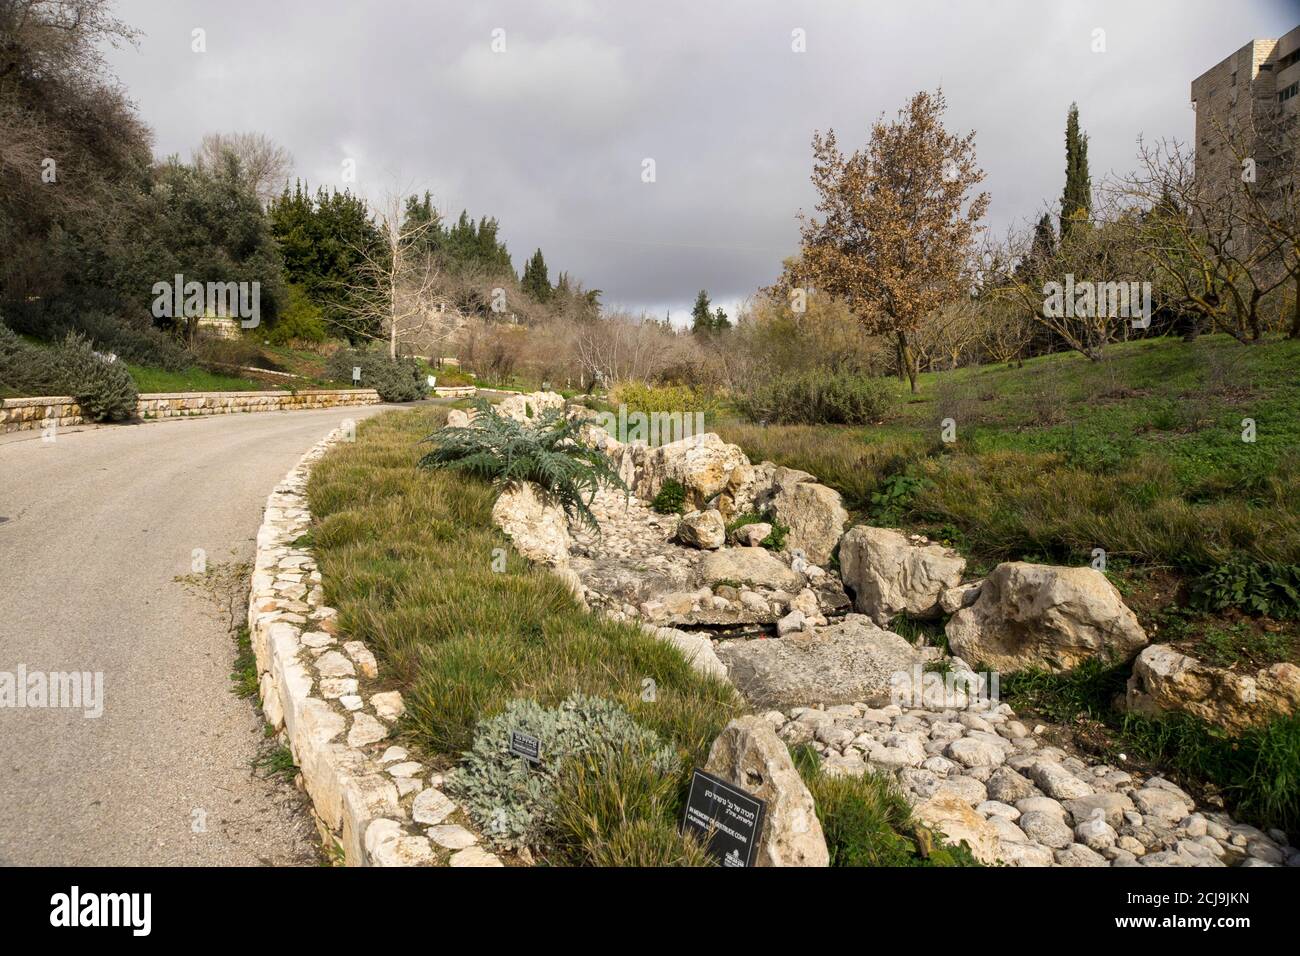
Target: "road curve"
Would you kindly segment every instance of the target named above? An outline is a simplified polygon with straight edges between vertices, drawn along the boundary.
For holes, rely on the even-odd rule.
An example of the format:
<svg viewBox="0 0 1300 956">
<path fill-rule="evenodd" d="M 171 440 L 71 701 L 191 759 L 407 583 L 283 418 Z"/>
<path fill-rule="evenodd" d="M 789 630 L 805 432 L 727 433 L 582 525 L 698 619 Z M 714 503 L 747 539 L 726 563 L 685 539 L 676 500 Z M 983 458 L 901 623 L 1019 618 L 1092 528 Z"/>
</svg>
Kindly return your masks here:
<svg viewBox="0 0 1300 956">
<path fill-rule="evenodd" d="M 230 678 L 235 651 L 224 612 L 174 579 L 190 573 L 193 549 L 203 548 L 210 564 L 250 560 L 266 496 L 305 451 L 345 419 L 360 420 L 385 406 L 263 413 L 62 431 L 48 443 L 35 431 L 0 437 L 0 691 L 6 673 L 103 672 L 103 714 L 86 718 L 82 710 L 4 706 L 0 693 L 0 865 L 280 865 L 317 863 L 314 830 L 293 787 L 253 769 L 253 759 L 265 745 L 261 721 L 251 702 L 234 696 Z"/>
</svg>

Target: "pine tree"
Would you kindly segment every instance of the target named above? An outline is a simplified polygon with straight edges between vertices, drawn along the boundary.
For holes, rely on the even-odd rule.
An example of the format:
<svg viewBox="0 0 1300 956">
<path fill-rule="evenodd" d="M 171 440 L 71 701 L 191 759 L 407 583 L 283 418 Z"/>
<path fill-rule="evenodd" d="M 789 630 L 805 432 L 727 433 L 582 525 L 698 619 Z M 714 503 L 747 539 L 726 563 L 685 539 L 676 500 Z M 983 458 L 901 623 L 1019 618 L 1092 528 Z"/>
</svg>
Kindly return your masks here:
<svg viewBox="0 0 1300 956">
<path fill-rule="evenodd" d="M 1091 210 L 1091 186 L 1087 156 L 1088 136 L 1080 131 L 1078 107 L 1073 102 L 1068 113 L 1066 135 L 1066 181 L 1062 197 L 1060 221 L 1060 235 L 1063 240 L 1068 234 L 1072 221 L 1077 218 L 1087 218 Z"/>
<path fill-rule="evenodd" d="M 720 305 L 715 312 L 712 327 L 713 331 L 718 332 L 731 328 L 731 323 L 724 309 Z"/>
<path fill-rule="evenodd" d="M 695 301 L 692 311 L 693 322 L 692 331 L 697 334 L 706 334 L 713 330 L 713 318 L 710 301 L 706 290 L 700 290 Z"/>
<path fill-rule="evenodd" d="M 526 262 L 520 288 L 535 301 L 539 303 L 546 303 L 553 297 L 553 289 L 549 280 L 548 269 L 541 251 L 539 247 L 532 257 Z"/>
</svg>

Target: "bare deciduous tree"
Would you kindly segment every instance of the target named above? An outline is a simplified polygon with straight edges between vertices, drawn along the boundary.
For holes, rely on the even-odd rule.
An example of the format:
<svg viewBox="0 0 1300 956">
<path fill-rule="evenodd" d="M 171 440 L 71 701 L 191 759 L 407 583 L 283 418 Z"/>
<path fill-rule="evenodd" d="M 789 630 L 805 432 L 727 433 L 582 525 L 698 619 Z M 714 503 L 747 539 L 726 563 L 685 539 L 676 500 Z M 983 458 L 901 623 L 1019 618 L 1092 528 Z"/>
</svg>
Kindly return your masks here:
<svg viewBox="0 0 1300 956">
<path fill-rule="evenodd" d="M 1251 156 L 1247 137 L 1242 131 L 1217 129 L 1218 148 L 1229 151 L 1242 175 L 1223 177 L 1198 176 L 1194 150 L 1172 139 L 1140 144 L 1138 170 L 1108 185 L 1111 192 L 1141 210 L 1124 221 L 1140 252 L 1155 273 L 1163 289 L 1181 309 L 1198 317 L 1187 338 L 1210 326 L 1243 342 L 1258 340 L 1264 335 L 1263 301 L 1290 280 L 1300 285 L 1300 179 L 1295 145 L 1267 158 Z M 1297 312 L 1291 333 L 1300 338 L 1300 316 Z M 1279 135 L 1296 135 L 1283 129 Z"/>
<path fill-rule="evenodd" d="M 241 171 L 250 183 L 263 207 L 279 195 L 287 183 L 293 168 L 293 157 L 287 150 L 262 133 L 245 132 L 241 133 L 210 133 L 204 136 L 198 148 L 193 152 L 193 163 L 199 170 L 208 171 L 217 168 L 226 154 L 233 154 L 239 162 Z"/>
<path fill-rule="evenodd" d="M 447 310 L 444 296 L 439 295 L 441 273 L 435 261 L 425 250 L 424 238 L 436 225 L 436 220 L 415 220 L 405 216 L 405 192 L 391 191 L 378 204 L 377 223 L 382 241 L 376 248 L 358 248 L 361 260 L 357 281 L 349 285 L 347 296 L 355 323 L 354 334 L 376 337 L 375 329 L 387 340 L 390 358 L 398 358 L 399 342 L 443 344 L 460 324 L 456 310 Z"/>
</svg>

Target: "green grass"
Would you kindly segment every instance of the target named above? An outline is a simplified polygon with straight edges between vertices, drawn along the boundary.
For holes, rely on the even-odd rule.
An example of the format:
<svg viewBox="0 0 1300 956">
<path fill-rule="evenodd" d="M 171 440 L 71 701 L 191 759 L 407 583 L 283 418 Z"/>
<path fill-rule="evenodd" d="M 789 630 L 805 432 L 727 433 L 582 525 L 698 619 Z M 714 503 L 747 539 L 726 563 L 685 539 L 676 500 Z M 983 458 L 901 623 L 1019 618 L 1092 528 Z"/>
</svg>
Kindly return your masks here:
<svg viewBox="0 0 1300 956">
<path fill-rule="evenodd" d="M 128 369 L 140 393 L 201 392 L 216 391 L 267 391 L 277 387 L 260 381 L 209 372 L 197 367 L 178 372 L 172 372 L 157 368 L 134 365 L 127 365 Z"/>
<path fill-rule="evenodd" d="M 427 448 L 417 443 L 446 421 L 444 408 L 384 414 L 360 423 L 356 442 L 337 447 L 314 468 L 308 492 L 315 523 L 312 534 L 329 604 L 339 610 L 339 625 L 352 637 L 366 642 L 382 660 L 384 676 L 403 691 L 407 711 L 403 726 L 410 746 L 432 763 L 446 767 L 471 746 L 477 721 L 500 712 L 511 699 L 526 697 L 552 707 L 576 691 L 613 700 L 678 750 L 684 768 L 701 765 L 714 738 L 741 706 L 731 686 L 695 673 L 678 650 L 630 625 L 613 623 L 582 609 L 557 576 L 527 564 L 492 525 L 490 514 L 497 492 L 487 483 L 455 472 L 417 470 L 415 463 Z M 645 679 L 655 682 L 654 700 L 642 700 Z M 492 570 L 500 548 L 506 552 L 505 571 Z M 679 799 L 686 781 L 676 781 Z"/>
<path fill-rule="evenodd" d="M 260 690 L 256 660 L 252 647 L 247 624 L 242 624 L 236 630 L 235 635 L 237 654 L 231 678 L 235 695 L 243 699 L 254 698 Z"/>
<path fill-rule="evenodd" d="M 254 759 L 253 764 L 254 768 L 261 771 L 265 777 L 279 776 L 290 779 L 296 772 L 297 768 L 290 750 L 287 746 L 280 745 L 266 750 Z"/>
<path fill-rule="evenodd" d="M 903 396 L 893 412 L 877 426 L 758 426 L 734 420 L 720 422 L 719 433 L 744 447 L 754 460 L 767 459 L 812 472 L 844 494 L 846 505 L 862 519 L 926 531 L 942 529 L 977 560 L 995 561 L 1030 557 L 1077 564 L 1102 547 L 1111 559 L 1178 568 L 1184 574 L 1203 573 L 1236 556 L 1255 562 L 1300 564 L 1300 342 L 1282 340 L 1246 347 L 1218 335 L 1190 344 L 1162 338 L 1113 346 L 1099 365 L 1074 354 L 1043 356 L 1016 368 L 986 366 L 923 375 L 920 396 Z M 941 422 L 956 422 L 956 443 L 941 441 Z M 1242 442 L 1243 418 L 1255 419 L 1256 441 Z"/>
</svg>

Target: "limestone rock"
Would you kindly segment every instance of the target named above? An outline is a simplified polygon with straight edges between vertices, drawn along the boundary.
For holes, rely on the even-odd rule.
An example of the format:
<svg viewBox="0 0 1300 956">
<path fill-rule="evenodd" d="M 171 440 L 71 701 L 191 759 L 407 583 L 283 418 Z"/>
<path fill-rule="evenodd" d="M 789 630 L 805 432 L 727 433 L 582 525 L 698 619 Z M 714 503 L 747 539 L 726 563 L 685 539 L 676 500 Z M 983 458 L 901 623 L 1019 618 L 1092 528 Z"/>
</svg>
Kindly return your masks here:
<svg viewBox="0 0 1300 956">
<path fill-rule="evenodd" d="M 830 561 L 835 548 L 840 540 L 849 517 L 839 493 L 829 487 L 815 482 L 811 475 L 783 468 L 777 468 L 775 480 L 775 492 L 771 498 L 769 506 L 774 517 L 789 529 L 786 539 L 786 547 L 791 550 L 801 550 L 813 564 L 823 565 Z M 797 480 L 786 480 L 790 475 L 807 476 Z"/>
<path fill-rule="evenodd" d="M 1280 663 L 1252 672 L 1241 673 L 1208 664 L 1165 645 L 1148 646 L 1138 655 L 1127 687 L 1126 708 L 1136 713 L 1157 714 L 1167 711 L 1183 711 L 1234 732 L 1241 732 L 1254 725 L 1263 724 L 1280 715 L 1289 715 L 1300 709 L 1300 667 L 1290 663 Z"/>
<path fill-rule="evenodd" d="M 841 574 L 846 587 L 853 593 L 855 610 L 870 615 L 881 626 L 886 626 L 893 617 L 902 612 L 915 616 L 932 616 L 938 612 L 941 593 L 959 585 L 966 564 L 965 559 L 951 550 L 936 544 L 917 544 L 897 530 L 857 525 L 845 534 L 840 545 Z"/>
<path fill-rule="evenodd" d="M 497 404 L 496 409 L 499 415 L 523 423 L 536 422 L 545 412 L 555 409 L 563 409 L 565 405 L 564 397 L 554 392 L 535 392 L 530 394 L 521 394 L 511 395 L 503 399 Z"/>
<path fill-rule="evenodd" d="M 734 543 L 743 547 L 759 547 L 762 543 L 772 532 L 772 524 L 765 522 L 755 522 L 736 528 L 732 536 Z"/>
<path fill-rule="evenodd" d="M 728 679 L 727 668 L 717 656 L 712 640 L 705 634 L 664 627 L 660 628 L 646 627 L 648 631 L 658 638 L 676 646 L 683 654 L 692 668 L 706 675 L 716 677 L 724 681 Z"/>
<path fill-rule="evenodd" d="M 707 555 L 700 562 L 700 572 L 705 584 L 711 586 L 721 583 L 739 584 L 776 590 L 782 590 L 797 594 L 804 587 L 805 579 L 803 575 L 793 570 L 778 557 L 766 549 L 757 547 L 727 548 Z"/>
<path fill-rule="evenodd" d="M 633 442 L 619 446 L 612 457 L 620 476 L 635 495 L 644 500 L 653 500 L 667 480 L 672 479 L 681 483 L 686 491 L 685 504 L 688 509 L 704 509 L 715 496 L 728 492 L 735 492 L 750 481 L 753 469 L 739 446 L 727 443 L 714 433 L 705 433 L 655 447 Z"/>
<path fill-rule="evenodd" d="M 786 707 L 798 705 L 864 702 L 876 706 L 889 703 L 892 677 L 920 663 L 918 652 L 901 636 L 877 627 L 864 615 L 848 615 L 843 621 L 827 627 L 781 639 L 734 640 L 718 642 L 717 655 L 727 667 L 731 680 L 755 707 Z"/>
<path fill-rule="evenodd" d="M 999 856 L 1000 842 L 995 828 L 976 812 L 970 804 L 951 792 L 941 790 L 928 800 L 917 805 L 913 810 L 913 814 L 920 823 L 932 829 L 942 832 L 948 842 L 954 845 L 965 841 L 976 859 L 983 863 L 994 864 Z"/>
<path fill-rule="evenodd" d="M 507 487 L 498 498 L 492 509 L 492 522 L 510 537 L 517 551 L 528 560 L 553 565 L 565 565 L 568 561 L 571 542 L 566 515 L 560 506 L 548 500 L 543 489 L 531 482 L 521 482 Z"/>
<path fill-rule="evenodd" d="M 681 517 L 677 527 L 676 538 L 684 544 L 704 550 L 713 550 L 722 547 L 725 542 L 725 523 L 720 512 L 716 510 L 691 511 Z"/>
<path fill-rule="evenodd" d="M 974 604 L 956 612 L 945 627 L 952 653 L 992 669 L 1009 672 L 1031 667 L 1066 671 L 1095 656 L 1114 663 L 1127 660 L 1146 644 L 1147 636 L 1112 584 L 1099 572 L 1089 567 L 1060 567 L 1009 561 L 997 566 L 984 583 Z"/>
<path fill-rule="evenodd" d="M 765 801 L 766 812 L 755 860 L 758 866 L 828 866 L 829 856 L 821 826 L 816 815 L 813 799 L 793 764 L 786 746 L 776 735 L 770 723 L 758 716 L 745 716 L 730 722 L 712 745 L 705 769 Z"/>
</svg>

